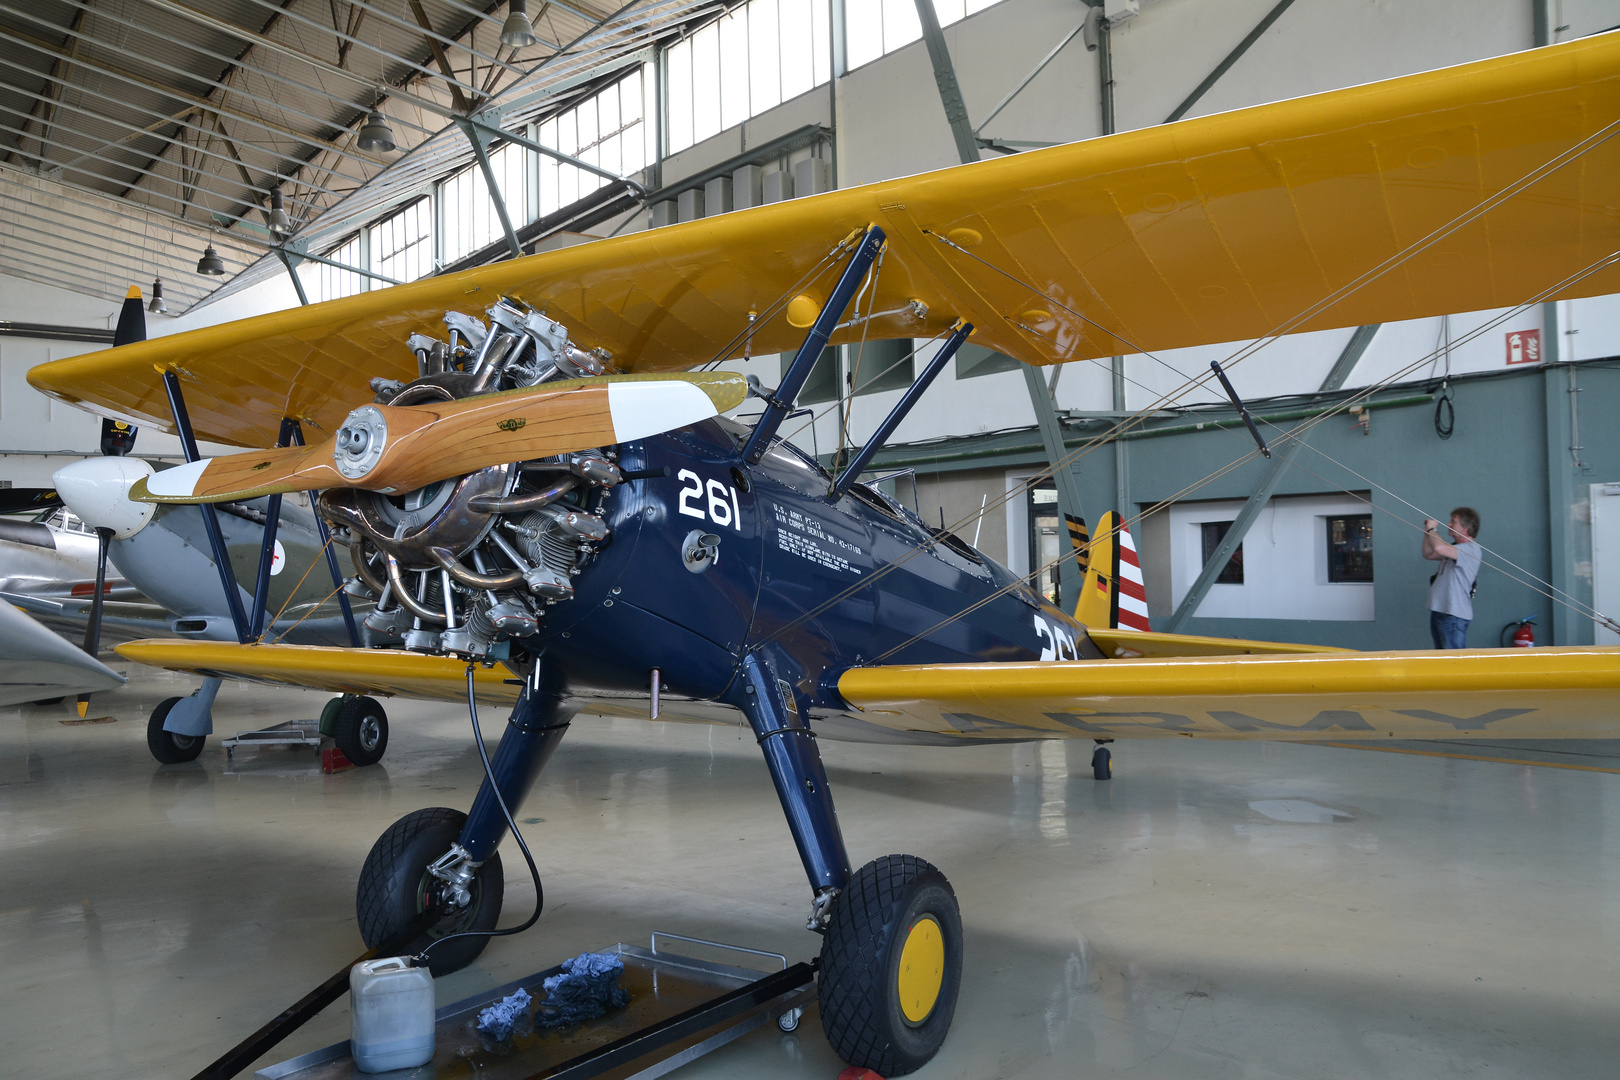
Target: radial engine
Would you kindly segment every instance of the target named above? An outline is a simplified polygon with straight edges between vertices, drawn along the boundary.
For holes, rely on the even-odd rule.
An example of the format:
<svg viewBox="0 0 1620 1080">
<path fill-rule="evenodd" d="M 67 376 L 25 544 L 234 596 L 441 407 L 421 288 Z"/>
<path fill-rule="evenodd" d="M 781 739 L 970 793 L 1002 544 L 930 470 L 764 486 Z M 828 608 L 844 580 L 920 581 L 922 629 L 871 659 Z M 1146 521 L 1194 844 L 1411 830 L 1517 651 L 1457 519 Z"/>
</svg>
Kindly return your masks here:
<svg viewBox="0 0 1620 1080">
<path fill-rule="evenodd" d="M 537 634 L 550 605 L 573 597 L 573 579 L 608 538 L 609 530 L 599 511 L 606 490 L 623 481 L 612 446 L 541 459 L 502 464 L 394 495 L 358 489 L 329 489 L 320 498 L 320 511 L 335 527 L 334 536 L 348 545 L 356 576 L 348 587 L 353 594 L 374 596 L 377 607 L 364 621 L 373 631 L 401 637 L 407 649 L 482 659 L 504 657 L 509 641 Z M 377 405 L 422 405 L 614 372 L 606 352 L 578 349 L 562 325 L 508 296 L 487 310 L 489 324 L 454 310 L 445 314 L 447 341 L 416 333 L 406 343 L 417 359 L 418 377 L 407 383 L 377 377 L 371 383 Z M 373 444 L 363 407 L 338 432 L 338 468 L 349 464 L 363 472 Z"/>
</svg>

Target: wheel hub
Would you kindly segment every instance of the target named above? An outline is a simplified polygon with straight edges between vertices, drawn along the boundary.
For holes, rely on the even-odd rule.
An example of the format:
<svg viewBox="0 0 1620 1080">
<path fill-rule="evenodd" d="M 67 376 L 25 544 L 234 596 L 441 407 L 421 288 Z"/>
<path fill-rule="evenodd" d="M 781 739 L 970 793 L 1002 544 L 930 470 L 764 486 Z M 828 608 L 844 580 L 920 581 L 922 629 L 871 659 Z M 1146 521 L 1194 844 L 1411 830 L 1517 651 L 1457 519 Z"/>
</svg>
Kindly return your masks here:
<svg viewBox="0 0 1620 1080">
<path fill-rule="evenodd" d="M 945 964 L 945 950 L 943 933 L 937 921 L 930 915 L 924 915 L 911 926 L 906 935 L 900 958 L 897 980 L 898 1000 L 906 1022 L 917 1027 L 927 1020 L 938 1000 L 943 983 Z"/>
</svg>

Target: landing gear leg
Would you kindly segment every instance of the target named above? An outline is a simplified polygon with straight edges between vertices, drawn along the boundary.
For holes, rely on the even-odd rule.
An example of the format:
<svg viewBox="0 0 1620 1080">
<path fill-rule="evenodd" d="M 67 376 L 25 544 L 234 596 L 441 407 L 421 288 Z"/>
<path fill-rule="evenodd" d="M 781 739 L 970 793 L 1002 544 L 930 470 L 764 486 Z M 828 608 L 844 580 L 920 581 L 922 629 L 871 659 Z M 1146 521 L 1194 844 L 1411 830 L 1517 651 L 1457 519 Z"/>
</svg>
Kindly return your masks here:
<svg viewBox="0 0 1620 1080">
<path fill-rule="evenodd" d="M 915 1071 L 934 1056 L 949 1030 L 960 982 L 962 949 L 961 922 L 953 890 L 939 870 L 914 856 L 892 855 L 872 861 L 852 875 L 816 740 L 800 714 L 791 687 L 756 653 L 744 658 L 741 704 L 758 739 L 815 896 L 809 928 L 825 934 L 820 958 L 819 1003 L 823 1028 L 833 1050 L 849 1063 L 891 1078 Z"/>
<path fill-rule="evenodd" d="M 500 914 L 504 878 L 496 849 L 508 829 L 494 790 L 486 777 L 468 814 L 440 807 L 417 811 L 389 827 L 369 853 L 356 890 L 359 927 L 368 946 L 375 947 L 404 931 L 421 912 L 438 909 L 444 915 L 428 934 L 431 940 L 461 931 L 493 929 Z M 538 660 L 489 764 L 502 797 L 514 815 L 550 757 L 579 707 L 548 687 Z M 489 938 L 469 936 L 430 952 L 431 970 L 437 976 L 465 967 L 481 953 Z"/>
<path fill-rule="evenodd" d="M 1111 753 L 1104 744 L 1113 740 L 1097 740 L 1091 763 L 1095 780 L 1111 780 Z"/>
</svg>

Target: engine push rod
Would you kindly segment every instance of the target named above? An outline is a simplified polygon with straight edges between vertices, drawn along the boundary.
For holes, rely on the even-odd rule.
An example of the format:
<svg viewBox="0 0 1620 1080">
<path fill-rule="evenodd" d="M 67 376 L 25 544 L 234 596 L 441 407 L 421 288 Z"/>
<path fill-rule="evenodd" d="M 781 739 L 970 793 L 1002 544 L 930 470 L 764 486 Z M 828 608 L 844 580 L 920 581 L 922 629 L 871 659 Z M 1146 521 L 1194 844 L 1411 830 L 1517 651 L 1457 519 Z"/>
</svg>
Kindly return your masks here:
<svg viewBox="0 0 1620 1080">
<path fill-rule="evenodd" d="M 881 227 L 872 226 L 857 245 L 827 302 L 820 311 L 776 391 L 767 400 L 766 407 L 742 451 L 744 459 L 749 465 L 758 464 L 779 428 L 793 408 L 798 394 L 860 284 L 885 243 L 886 237 Z"/>
<path fill-rule="evenodd" d="M 213 556 L 239 643 L 246 644 L 250 640 L 248 617 L 243 608 L 234 572 L 213 505 L 205 503 L 199 506 Z M 191 464 L 201 459 L 177 373 L 171 371 L 164 371 L 162 378 L 186 461 Z"/>
<path fill-rule="evenodd" d="M 933 380 L 957 352 L 973 331 L 973 325 L 960 321 L 934 357 L 839 476 L 833 486 L 830 494 L 833 499 L 840 498 L 859 477 L 861 473 L 926 391 Z"/>
</svg>

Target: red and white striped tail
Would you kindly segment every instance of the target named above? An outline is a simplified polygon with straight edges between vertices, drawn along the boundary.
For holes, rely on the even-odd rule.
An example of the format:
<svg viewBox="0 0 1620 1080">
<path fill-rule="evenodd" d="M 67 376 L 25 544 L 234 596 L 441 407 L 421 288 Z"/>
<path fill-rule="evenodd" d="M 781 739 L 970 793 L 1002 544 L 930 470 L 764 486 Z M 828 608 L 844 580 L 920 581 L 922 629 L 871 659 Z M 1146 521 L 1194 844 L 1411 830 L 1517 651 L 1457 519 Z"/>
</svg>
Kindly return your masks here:
<svg viewBox="0 0 1620 1080">
<path fill-rule="evenodd" d="M 1117 627 L 1148 632 L 1151 628 L 1143 575 L 1136 547 L 1129 531 L 1122 526 L 1118 531 L 1117 612 Z"/>
</svg>

